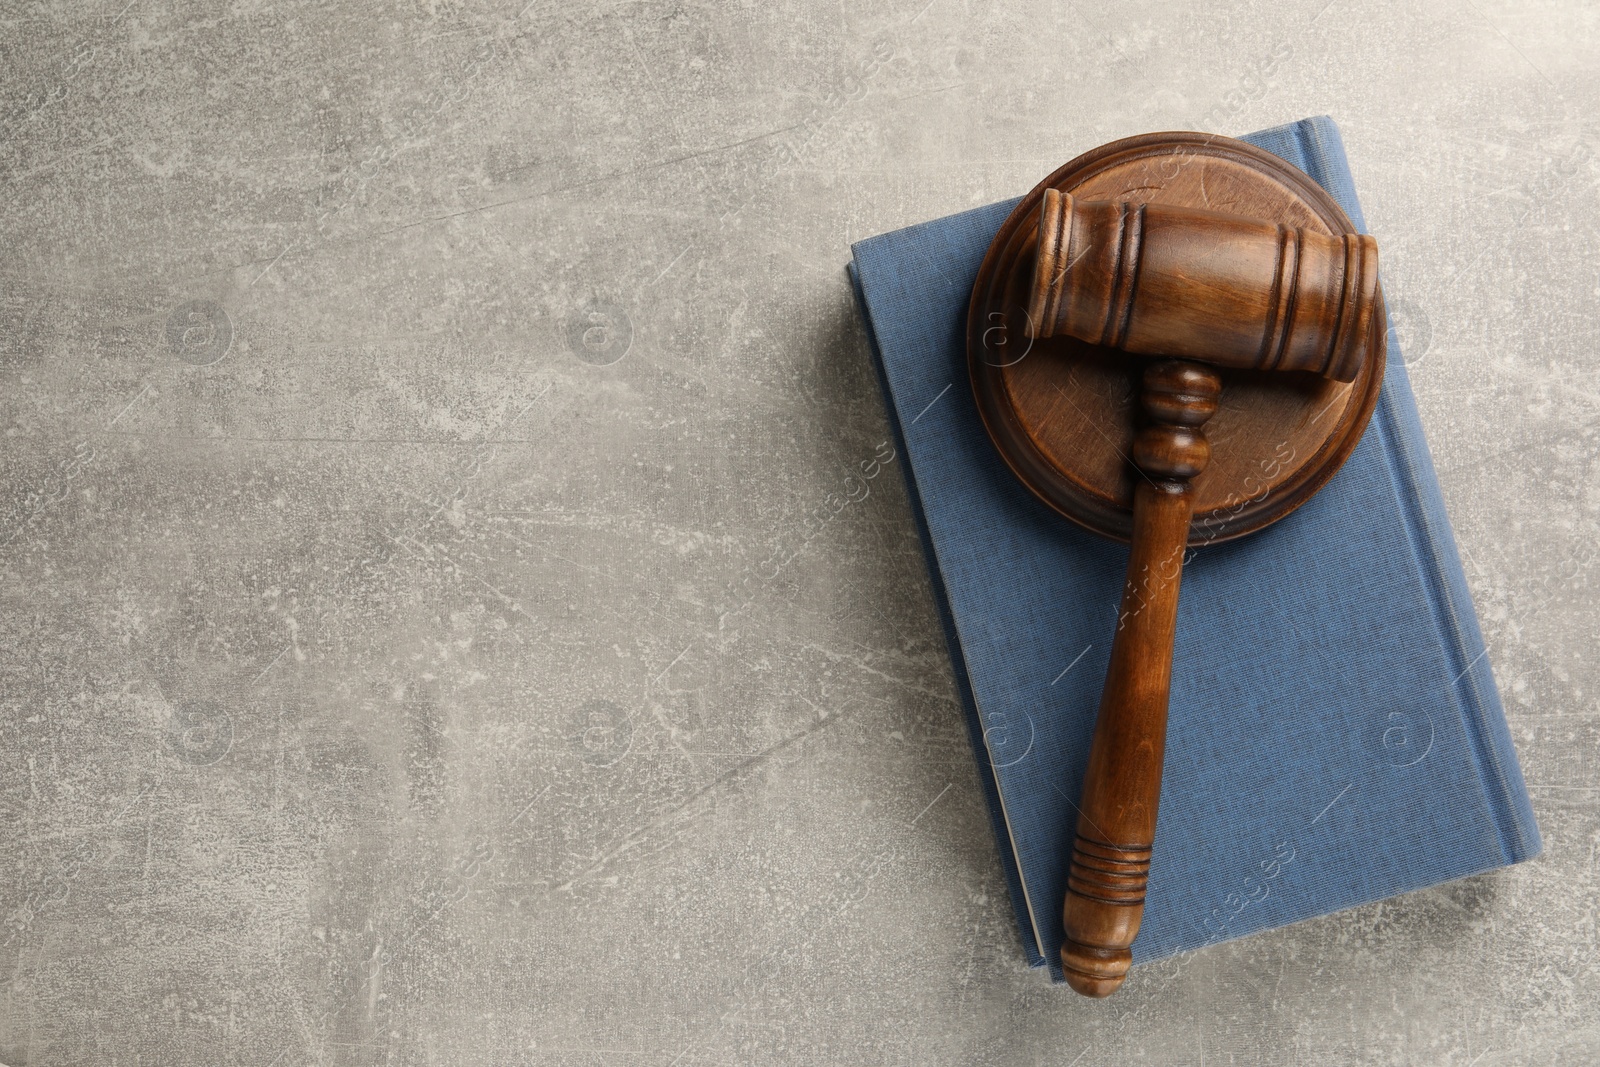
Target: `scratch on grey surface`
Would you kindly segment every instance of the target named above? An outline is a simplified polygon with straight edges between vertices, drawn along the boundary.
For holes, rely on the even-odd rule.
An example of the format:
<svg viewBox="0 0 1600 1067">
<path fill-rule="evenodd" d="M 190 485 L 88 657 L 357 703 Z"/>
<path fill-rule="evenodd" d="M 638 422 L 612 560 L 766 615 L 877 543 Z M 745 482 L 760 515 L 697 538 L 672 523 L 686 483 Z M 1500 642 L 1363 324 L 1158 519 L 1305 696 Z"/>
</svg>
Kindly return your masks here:
<svg viewBox="0 0 1600 1067">
<path fill-rule="evenodd" d="M 115 143 L 119 135 L 111 134 L 92 144 L 62 155 L 28 171 L 10 175 L 8 181 L 13 185 L 25 180 L 53 173 L 67 163 Z"/>
<path fill-rule="evenodd" d="M 436 545 L 422 546 L 427 550 L 438 555 L 448 562 L 458 573 L 470 579 L 489 591 L 513 612 L 520 615 L 524 613 L 520 601 L 480 576 L 469 570 L 442 548 Z"/>
<path fill-rule="evenodd" d="M 651 685 L 659 681 L 691 651 L 695 646 L 692 644 L 687 646 L 679 653 L 656 675 L 651 680 Z"/>
<path fill-rule="evenodd" d="M 286 245 L 246 287 L 247 288 L 253 287 L 257 283 L 268 273 L 293 249 L 294 245 L 292 243 Z"/>
<path fill-rule="evenodd" d="M 617 577 L 599 568 L 580 563 L 554 552 L 548 552 L 547 555 L 551 558 L 559 560 L 579 569 L 605 578 L 613 582 L 618 582 Z M 533 548 L 537 547 L 513 538 L 527 547 Z"/>
<path fill-rule="evenodd" d="M 692 821 L 702 806 L 703 801 L 724 785 L 743 777 L 751 771 L 773 760 L 779 755 L 839 720 L 843 712 L 813 722 L 741 763 L 721 773 L 679 803 L 648 821 L 616 837 L 600 848 L 585 870 L 567 880 L 558 887 L 561 892 L 571 892 L 579 886 L 591 881 L 610 864 L 624 853 L 642 843 L 657 829 Z"/>
<path fill-rule="evenodd" d="M 488 212 L 511 206 L 639 176 L 681 163 L 720 153 L 765 140 L 797 128 L 803 123 L 789 126 L 708 148 L 566 184 L 556 185 L 533 193 L 468 208 L 438 216 L 415 220 L 392 228 L 367 234 L 363 239 L 373 239 L 416 228 L 454 219 Z"/>
<path fill-rule="evenodd" d="M 795 643 L 801 648 L 821 653 L 832 661 L 846 664 L 855 669 L 888 682 L 895 687 L 948 703 L 955 703 L 955 697 L 946 690 L 934 689 L 918 685 L 911 681 L 891 674 L 868 664 L 865 657 L 855 656 L 814 643 L 801 641 Z"/>
<path fill-rule="evenodd" d="M 275 667 L 292 648 L 292 643 L 286 644 L 282 649 L 252 680 L 250 684 L 253 686 L 259 684 L 262 679 Z"/>
<path fill-rule="evenodd" d="M 638 43 L 631 27 L 626 19 L 621 19 L 619 23 L 622 35 L 626 39 L 640 70 L 644 75 L 673 132 L 675 146 L 681 151 L 686 147 L 682 131 L 678 123 L 678 117 L 672 109 Z M 715 188 L 702 160 L 697 157 L 690 157 L 695 159 L 696 168 L 700 173 L 707 189 Z"/>
<path fill-rule="evenodd" d="M 665 268 L 647 283 L 647 287 L 653 286 L 666 276 L 677 264 L 694 247 L 692 244 L 687 246 L 670 261 Z"/>
<path fill-rule="evenodd" d="M 534 806 L 540 800 L 554 787 L 548 783 L 544 788 L 534 795 L 532 799 L 518 811 L 516 815 L 509 821 L 508 825 L 514 825 L 520 821 Z"/>
<path fill-rule="evenodd" d="M 928 803 L 916 817 L 915 816 L 911 821 L 914 826 L 936 804 L 942 799 L 953 785 L 953 783 L 948 783 L 933 800 Z"/>
<path fill-rule="evenodd" d="M 1503 41 L 1536 73 L 1549 85 L 1554 88 L 1556 84 L 1543 69 L 1533 63 L 1531 59 L 1484 14 L 1472 0 L 1463 0 L 1484 22 Z"/>
<path fill-rule="evenodd" d="M 134 398 L 127 403 L 111 421 L 106 425 L 107 430 L 124 416 L 148 392 L 151 387 L 151 383 L 146 382 L 144 386 Z"/>
</svg>

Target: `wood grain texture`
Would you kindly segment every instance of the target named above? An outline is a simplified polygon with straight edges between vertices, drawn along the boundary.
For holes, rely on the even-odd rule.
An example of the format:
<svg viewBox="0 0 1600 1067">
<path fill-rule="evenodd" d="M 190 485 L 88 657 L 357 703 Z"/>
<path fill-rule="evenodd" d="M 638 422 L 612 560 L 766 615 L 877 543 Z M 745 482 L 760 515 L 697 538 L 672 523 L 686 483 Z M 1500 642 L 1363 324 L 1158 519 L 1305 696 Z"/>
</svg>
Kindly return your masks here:
<svg viewBox="0 0 1600 1067">
<path fill-rule="evenodd" d="M 1142 916 L 1158 811 L 1178 597 L 1192 507 L 1191 480 L 1205 469 L 1211 451 L 1202 430 L 1217 408 L 1223 381 L 1215 371 L 1195 363 L 1174 360 L 1152 363 L 1145 369 L 1141 407 L 1149 422 L 1137 434 L 1132 459 L 1142 476 L 1135 492 L 1133 542 L 1109 664 L 1079 807 L 1080 814 L 1064 906 L 1066 940 L 1060 953 L 1068 982 L 1079 992 L 1100 998 L 1119 988 L 1131 963 L 1131 946 Z"/>
<path fill-rule="evenodd" d="M 1063 335 L 1137 355 L 1182 355 L 1222 366 L 1254 370 L 1301 370 L 1346 383 L 1356 376 L 1367 348 L 1377 301 L 1377 250 L 1374 238 L 1356 233 L 1334 234 L 1206 210 L 1126 201 L 1087 201 L 1050 187 L 1043 194 L 1035 273 L 1026 323 L 1034 339 Z"/>
</svg>

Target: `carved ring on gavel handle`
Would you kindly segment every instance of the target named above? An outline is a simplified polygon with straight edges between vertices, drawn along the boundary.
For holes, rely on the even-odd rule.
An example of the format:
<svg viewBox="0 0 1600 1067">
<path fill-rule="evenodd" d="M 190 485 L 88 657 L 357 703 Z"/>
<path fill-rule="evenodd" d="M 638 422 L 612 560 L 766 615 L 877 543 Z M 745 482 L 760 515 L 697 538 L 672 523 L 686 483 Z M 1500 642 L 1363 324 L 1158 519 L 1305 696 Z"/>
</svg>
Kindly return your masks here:
<svg viewBox="0 0 1600 1067">
<path fill-rule="evenodd" d="M 1131 459 L 1141 476 L 1134 489 L 1132 544 L 1121 606 L 1086 772 L 1063 912 L 1065 936 L 1061 957 L 1068 982 L 1080 993 L 1102 998 L 1121 986 L 1130 966 L 1148 884 L 1159 800 L 1179 589 L 1193 508 L 1192 482 L 1205 468 L 1211 452 L 1202 427 L 1217 409 L 1223 379 L 1207 365 L 1253 370 L 1311 372 L 1342 383 L 1354 380 L 1371 352 L 1378 279 L 1376 242 L 1365 234 L 1329 234 L 1175 205 L 1079 200 L 1054 188 L 1044 190 L 1028 319 L 1033 337 L 1068 336 L 1136 355 L 1165 357 L 1144 369 L 1140 407 L 1147 424 L 1135 436 Z"/>
</svg>

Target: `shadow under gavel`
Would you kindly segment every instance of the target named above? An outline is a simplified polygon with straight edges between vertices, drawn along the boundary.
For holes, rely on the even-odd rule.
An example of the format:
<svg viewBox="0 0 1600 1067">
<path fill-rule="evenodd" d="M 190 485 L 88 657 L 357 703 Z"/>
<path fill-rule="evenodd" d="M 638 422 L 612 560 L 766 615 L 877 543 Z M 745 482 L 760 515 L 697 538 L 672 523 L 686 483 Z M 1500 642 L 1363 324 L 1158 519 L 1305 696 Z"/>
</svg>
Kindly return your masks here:
<svg viewBox="0 0 1600 1067">
<path fill-rule="evenodd" d="M 1313 373 L 1342 383 L 1354 380 L 1374 347 L 1370 343 L 1378 297 L 1377 243 L 1367 235 L 1332 235 L 1214 212 L 1157 204 L 1078 200 L 1053 188 L 1044 193 L 1028 320 L 1033 338 L 1068 336 L 1135 355 L 1164 357 L 1144 367 L 1140 406 L 1146 423 L 1134 437 L 1131 460 L 1141 476 L 1134 485 L 1132 545 L 1119 616 L 1085 776 L 1064 907 L 1065 940 L 1060 955 L 1071 988 L 1091 997 L 1107 996 L 1124 982 L 1143 912 L 1159 801 L 1179 589 L 1193 508 L 1192 481 L 1206 466 L 1211 452 L 1202 428 L 1217 408 L 1223 381 L 1213 367 Z"/>
</svg>

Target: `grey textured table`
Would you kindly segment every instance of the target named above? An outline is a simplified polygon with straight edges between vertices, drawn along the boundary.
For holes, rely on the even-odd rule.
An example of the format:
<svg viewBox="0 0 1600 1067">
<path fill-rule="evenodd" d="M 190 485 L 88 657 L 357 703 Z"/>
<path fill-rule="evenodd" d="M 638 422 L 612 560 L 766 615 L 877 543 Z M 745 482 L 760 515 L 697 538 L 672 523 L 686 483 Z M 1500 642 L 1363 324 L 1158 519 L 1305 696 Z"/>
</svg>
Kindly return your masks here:
<svg viewBox="0 0 1600 1067">
<path fill-rule="evenodd" d="M 1593 1064 L 1600 1056 L 1597 932 L 1597 428 L 1597 11 L 1574 3 L 1319 1 L 1198 11 L 1185 4 L 779 3 L 181 3 L 7 5 L 0 25 L 3 218 L 0 722 L 0 1062 L 7 1064 L 1239 1064 Z M 1536 862 L 1148 967 L 1108 1003 L 1081 1001 L 1022 963 L 897 465 L 819 530 L 801 524 L 888 435 L 842 269 L 850 240 L 1022 192 L 1072 154 L 1118 136 L 1171 127 L 1238 133 L 1323 111 L 1341 121 L 1547 848 Z"/>
</svg>

